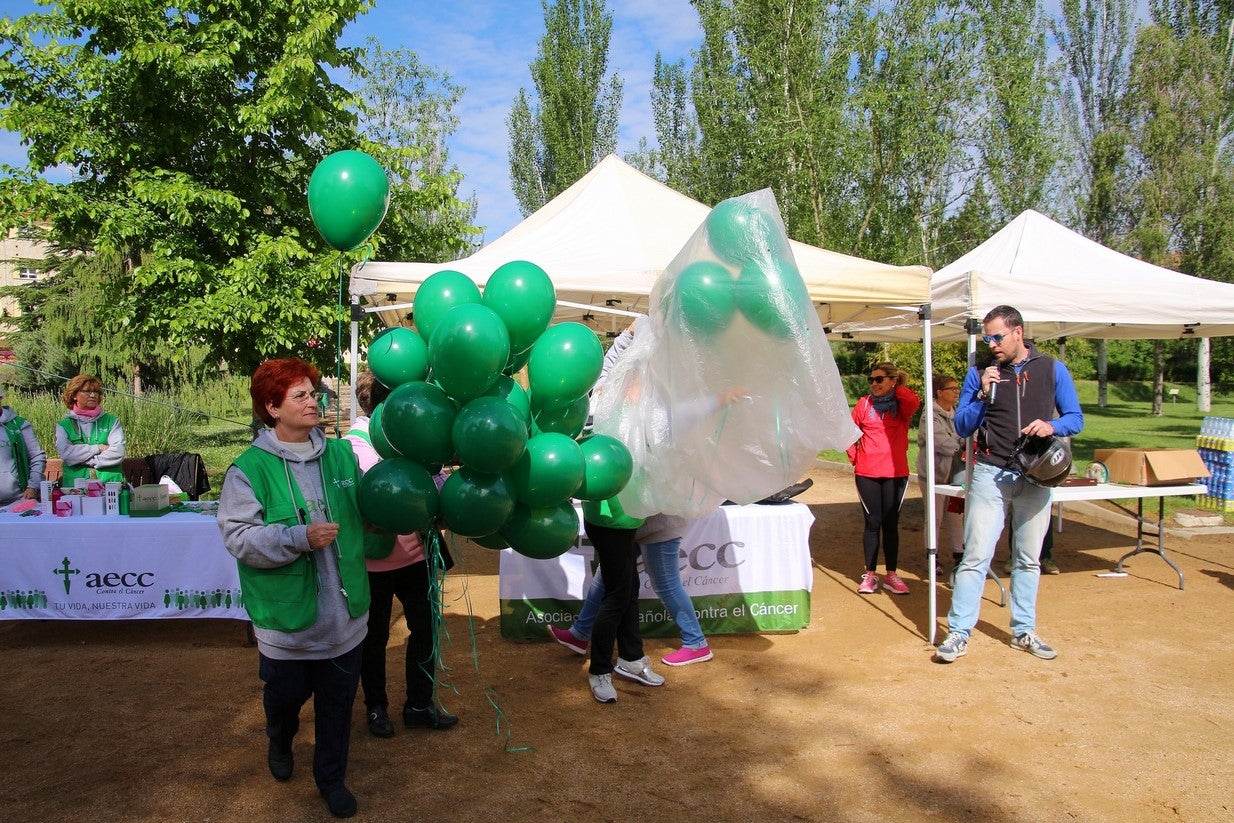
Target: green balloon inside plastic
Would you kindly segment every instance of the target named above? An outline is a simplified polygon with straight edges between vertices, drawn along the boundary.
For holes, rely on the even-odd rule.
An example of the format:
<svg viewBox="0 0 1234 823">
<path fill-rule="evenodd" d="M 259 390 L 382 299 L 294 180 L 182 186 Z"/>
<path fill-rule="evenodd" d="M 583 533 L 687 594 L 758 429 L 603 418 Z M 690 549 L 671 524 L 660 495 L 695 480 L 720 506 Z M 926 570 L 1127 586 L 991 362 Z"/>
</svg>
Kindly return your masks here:
<svg viewBox="0 0 1234 823">
<path fill-rule="evenodd" d="M 482 303 L 479 287 L 468 276 L 456 271 L 447 269 L 439 271 L 427 277 L 417 290 L 413 303 L 413 318 L 416 329 L 424 341 L 428 342 L 442 317 L 453 308 L 461 305 Z"/>
<path fill-rule="evenodd" d="M 568 436 L 557 433 L 544 433 L 530 438 L 523 453 L 508 474 L 514 488 L 515 497 L 520 503 L 533 507 L 552 506 L 571 497 L 583 482 L 584 472 L 583 454 L 578 443 Z"/>
<path fill-rule="evenodd" d="M 479 396 L 489 389 L 501 374 L 509 355 L 509 336 L 501 319 L 491 310 L 479 304 L 464 304 L 452 309 L 443 316 L 433 332 L 429 342 L 429 359 L 434 379 L 450 397 L 462 404 Z"/>
<path fill-rule="evenodd" d="M 524 388 L 508 376 L 502 374 L 482 396 L 499 397 L 506 400 L 520 415 L 526 427 L 531 424 L 530 398 Z"/>
<path fill-rule="evenodd" d="M 772 256 L 785 257 L 789 252 L 786 236 L 777 220 L 770 214 L 738 199 L 728 199 L 715 206 L 705 220 L 708 242 L 717 257 L 726 262 L 742 265 L 751 260 L 765 259 Z"/>
<path fill-rule="evenodd" d="M 426 343 L 416 332 L 404 327 L 393 327 L 385 330 L 375 337 L 369 347 L 368 364 L 374 376 L 385 386 L 392 388 L 407 382 L 424 380 L 428 370 L 428 351 Z"/>
<path fill-rule="evenodd" d="M 533 415 L 532 435 L 548 432 L 556 432 L 575 439 L 582 431 L 588 416 L 590 404 L 590 397 L 585 395 L 577 400 L 564 406 L 536 411 Z"/>
<path fill-rule="evenodd" d="M 806 312 L 813 310 L 808 290 L 795 265 L 781 258 L 774 258 L 769 261 L 753 261 L 744 267 L 737 281 L 736 296 L 738 308 L 751 323 L 774 337 L 788 339 L 797 334 L 804 334 L 806 329 Z"/>
<path fill-rule="evenodd" d="M 577 513 L 570 501 L 564 501 L 554 506 L 534 508 L 517 505 L 506 524 L 499 531 L 516 552 L 535 559 L 552 559 L 565 553 L 578 540 L 579 522 Z"/>
<path fill-rule="evenodd" d="M 607 435 L 597 434 L 584 439 L 580 444 L 584 459 L 584 481 L 574 495 L 583 500 L 605 500 L 615 496 L 627 485 L 633 473 L 633 461 L 628 449 L 619 440 Z"/>
<path fill-rule="evenodd" d="M 468 537 L 479 537 L 493 533 L 507 521 L 515 506 L 514 496 L 505 479 L 500 476 L 476 471 L 464 466 L 450 475 L 440 491 L 440 511 L 443 524 L 456 534 Z"/>
<path fill-rule="evenodd" d="M 675 289 L 682 320 L 688 330 L 702 336 L 711 336 L 727 328 L 735 312 L 734 278 L 726 267 L 711 261 L 696 261 L 680 272 L 675 283 Z"/>
<path fill-rule="evenodd" d="M 418 381 L 404 384 L 394 389 L 383 403 L 382 429 L 391 446 L 404 456 L 426 465 L 446 463 L 454 456 L 452 429 L 457 410 L 453 403 L 440 388 L 424 382 Z"/>
<path fill-rule="evenodd" d="M 526 422 L 518 410 L 502 397 L 482 396 L 471 400 L 459 412 L 452 427 L 452 438 L 457 455 L 464 465 L 477 471 L 494 474 L 503 472 L 513 466 L 523 452 L 528 438 Z"/>
<path fill-rule="evenodd" d="M 533 347 L 528 365 L 528 381 L 531 394 L 542 409 L 564 406 L 585 395 L 592 387 L 599 376 L 603 365 L 603 349 L 596 334 L 589 328 L 579 323 L 568 322 L 553 326 L 544 332 Z"/>
<path fill-rule="evenodd" d="M 491 534 L 472 538 L 472 540 L 476 545 L 489 550 L 499 551 L 509 547 L 509 543 L 498 531 Z"/>
<path fill-rule="evenodd" d="M 556 294 L 552 282 L 542 268 L 528 261 L 516 260 L 504 264 L 494 271 L 485 284 L 482 302 L 501 317 L 509 331 L 512 352 L 521 352 L 531 347 L 548 326 L 556 306 Z"/>
<path fill-rule="evenodd" d="M 384 402 L 375 407 L 369 422 L 369 431 L 370 439 L 374 449 L 383 459 L 401 456 L 385 436 L 383 425 Z"/>
<path fill-rule="evenodd" d="M 372 523 L 391 532 L 406 534 L 424 529 L 435 517 L 439 507 L 438 491 L 430 473 L 419 464 L 405 458 L 396 457 L 379 462 L 364 474 L 359 485 L 358 496 L 359 506 L 364 517 Z"/>
<path fill-rule="evenodd" d="M 311 217 L 322 238 L 333 248 L 342 251 L 349 251 L 358 247 L 377 229 L 386 214 L 390 197 L 389 181 L 383 167 L 367 154 L 353 149 L 332 153 L 317 165 L 310 177 L 307 194 Z"/>
</svg>

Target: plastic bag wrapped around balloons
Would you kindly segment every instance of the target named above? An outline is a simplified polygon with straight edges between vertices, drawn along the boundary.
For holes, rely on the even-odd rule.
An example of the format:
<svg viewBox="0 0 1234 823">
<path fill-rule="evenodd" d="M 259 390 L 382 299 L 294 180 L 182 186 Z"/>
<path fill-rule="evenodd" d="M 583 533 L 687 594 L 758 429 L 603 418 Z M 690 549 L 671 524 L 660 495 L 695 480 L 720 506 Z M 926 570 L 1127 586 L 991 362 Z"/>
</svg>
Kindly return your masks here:
<svg viewBox="0 0 1234 823">
<path fill-rule="evenodd" d="M 822 449 L 844 449 L 857 438 L 837 368 L 805 284 L 797 270 L 772 191 L 764 190 L 721 202 L 658 279 L 651 294 L 649 315 L 636 323 L 633 342 L 613 366 L 593 398 L 594 431 L 616 437 L 630 450 L 634 465 L 633 477 L 617 498 L 628 513 L 641 518 L 656 512 L 698 518 L 726 501 L 753 503 L 799 481 Z"/>
</svg>

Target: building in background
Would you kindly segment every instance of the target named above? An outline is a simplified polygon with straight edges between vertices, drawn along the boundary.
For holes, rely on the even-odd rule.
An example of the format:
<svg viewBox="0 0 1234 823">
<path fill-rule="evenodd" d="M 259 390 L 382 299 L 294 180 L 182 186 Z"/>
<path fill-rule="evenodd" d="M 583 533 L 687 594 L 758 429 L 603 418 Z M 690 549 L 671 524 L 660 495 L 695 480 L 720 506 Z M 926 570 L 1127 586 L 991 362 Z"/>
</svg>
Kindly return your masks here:
<svg viewBox="0 0 1234 823">
<path fill-rule="evenodd" d="M 41 240 L 41 232 L 37 225 L 29 224 L 23 226 L 11 228 L 0 239 L 0 287 L 27 285 L 45 277 L 43 263 L 48 245 Z M 11 336 L 16 330 L 10 319 L 21 313 L 16 299 L 10 296 L 0 296 L 0 363 L 12 362 L 13 356 Z"/>
</svg>

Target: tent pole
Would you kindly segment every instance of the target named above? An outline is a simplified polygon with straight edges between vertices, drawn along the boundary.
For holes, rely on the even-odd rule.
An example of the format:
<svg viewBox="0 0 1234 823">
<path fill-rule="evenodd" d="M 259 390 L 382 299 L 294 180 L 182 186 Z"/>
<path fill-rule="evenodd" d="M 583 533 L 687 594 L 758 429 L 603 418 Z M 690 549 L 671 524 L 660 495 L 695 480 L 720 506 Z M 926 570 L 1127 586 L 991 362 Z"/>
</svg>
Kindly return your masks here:
<svg viewBox="0 0 1234 823">
<path fill-rule="evenodd" d="M 350 410 L 350 421 L 354 421 L 356 417 L 357 400 L 356 395 L 356 385 L 358 370 L 358 346 L 359 320 L 364 313 L 360 306 L 360 296 L 352 293 L 351 297 L 350 328 L 350 376 L 349 380 Z"/>
<path fill-rule="evenodd" d="M 930 621 L 928 635 L 930 645 L 934 646 L 937 621 L 937 534 L 935 485 L 937 481 L 933 457 L 935 438 L 933 419 L 934 395 L 932 384 L 932 351 L 931 306 L 926 303 L 919 311 L 923 329 L 923 393 L 925 402 L 923 416 L 926 429 L 926 479 L 925 516 L 927 526 L 924 530 L 926 542 Z"/>
</svg>

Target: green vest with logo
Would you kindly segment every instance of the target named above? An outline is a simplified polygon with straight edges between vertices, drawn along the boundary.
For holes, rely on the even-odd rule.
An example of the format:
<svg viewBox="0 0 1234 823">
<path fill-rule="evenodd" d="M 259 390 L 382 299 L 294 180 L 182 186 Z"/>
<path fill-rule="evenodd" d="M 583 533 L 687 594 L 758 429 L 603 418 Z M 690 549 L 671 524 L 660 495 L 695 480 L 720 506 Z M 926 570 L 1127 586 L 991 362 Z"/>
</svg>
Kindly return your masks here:
<svg viewBox="0 0 1234 823">
<path fill-rule="evenodd" d="M 19 490 L 23 491 L 27 488 L 29 481 L 30 458 L 25 445 L 22 429 L 27 421 L 19 416 L 15 416 L 3 425 L 11 447 L 14 466 L 19 485 Z"/>
<path fill-rule="evenodd" d="M 58 421 L 58 427 L 64 431 L 70 444 L 79 445 L 102 445 L 107 443 L 109 434 L 118 423 L 118 417 L 104 411 L 94 422 L 89 435 L 85 435 L 77 421 L 69 416 Z M 124 482 L 124 474 L 118 469 L 96 469 L 87 465 L 69 466 L 66 462 L 62 469 L 61 487 L 72 488 L 77 478 L 97 479 L 103 482 Z"/>
<path fill-rule="evenodd" d="M 349 614 L 354 618 L 362 616 L 371 604 L 365 557 L 387 557 L 393 547 L 394 536 L 367 533 L 356 501 L 360 474 L 350 443 L 339 440 L 328 440 L 318 463 L 331 521 L 340 525 L 334 548 Z M 301 631 L 313 625 L 317 617 L 318 581 L 316 563 L 312 552 L 303 552 L 287 565 L 275 568 L 256 568 L 237 561 L 245 605 L 251 620 L 258 627 L 285 632 Z M 263 504 L 263 523 L 293 526 L 302 524 L 299 514 L 308 508 L 294 477 L 285 470 L 282 457 L 252 446 L 237 458 L 234 464 L 247 477 L 257 500 Z"/>
</svg>

